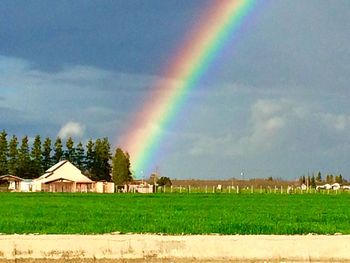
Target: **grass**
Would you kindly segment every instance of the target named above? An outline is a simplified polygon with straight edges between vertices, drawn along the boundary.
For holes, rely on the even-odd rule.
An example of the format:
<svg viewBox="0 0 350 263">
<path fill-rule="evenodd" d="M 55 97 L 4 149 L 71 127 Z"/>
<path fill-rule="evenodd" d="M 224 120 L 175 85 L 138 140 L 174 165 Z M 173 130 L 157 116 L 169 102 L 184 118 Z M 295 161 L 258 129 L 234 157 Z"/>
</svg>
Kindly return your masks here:
<svg viewBox="0 0 350 263">
<path fill-rule="evenodd" d="M 58 193 L 0 193 L 0 233 L 13 234 L 35 233 L 46 234 L 91 234 L 117 232 L 126 233 L 206 234 L 212 233 L 227 234 L 305 234 L 309 233 L 326 234 L 332 234 L 337 233 L 350 234 L 350 194 L 331 195 L 315 194 L 297 194 L 293 195 L 281 194 L 155 194 L 148 195 L 130 194 L 80 194 Z"/>
</svg>

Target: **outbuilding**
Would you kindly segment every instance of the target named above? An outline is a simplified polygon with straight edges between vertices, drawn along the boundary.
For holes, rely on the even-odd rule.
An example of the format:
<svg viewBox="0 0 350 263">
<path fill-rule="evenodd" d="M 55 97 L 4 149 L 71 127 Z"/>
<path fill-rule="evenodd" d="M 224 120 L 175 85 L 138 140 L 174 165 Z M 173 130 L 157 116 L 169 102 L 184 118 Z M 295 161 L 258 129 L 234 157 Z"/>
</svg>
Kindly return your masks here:
<svg viewBox="0 0 350 263">
<path fill-rule="evenodd" d="M 23 180 L 22 178 L 12 175 L 3 175 L 1 176 L 0 177 L 0 191 L 19 191 L 20 189 L 20 184 Z"/>
</svg>

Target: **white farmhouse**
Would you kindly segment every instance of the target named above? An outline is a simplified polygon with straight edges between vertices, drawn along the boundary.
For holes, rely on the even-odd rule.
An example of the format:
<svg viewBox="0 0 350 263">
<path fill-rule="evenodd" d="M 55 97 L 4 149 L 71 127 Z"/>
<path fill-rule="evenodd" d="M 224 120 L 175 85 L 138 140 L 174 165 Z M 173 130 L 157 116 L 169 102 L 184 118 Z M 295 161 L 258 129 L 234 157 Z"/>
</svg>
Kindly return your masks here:
<svg viewBox="0 0 350 263">
<path fill-rule="evenodd" d="M 65 161 L 61 161 L 50 168 L 45 172 L 45 174 L 36 179 L 32 183 L 32 191 L 58 192 L 89 192 L 94 191 L 94 182 L 84 175 L 83 175 L 81 171 L 67 160 L 63 160 Z"/>
</svg>

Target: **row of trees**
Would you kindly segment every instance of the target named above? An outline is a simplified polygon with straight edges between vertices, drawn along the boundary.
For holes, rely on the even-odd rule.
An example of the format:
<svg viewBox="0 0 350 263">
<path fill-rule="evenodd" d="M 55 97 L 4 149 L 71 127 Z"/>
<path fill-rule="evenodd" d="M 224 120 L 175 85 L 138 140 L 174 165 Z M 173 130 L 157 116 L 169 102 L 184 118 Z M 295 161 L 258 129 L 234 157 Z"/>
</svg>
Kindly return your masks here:
<svg viewBox="0 0 350 263">
<path fill-rule="evenodd" d="M 123 152 L 121 148 L 117 148 L 112 159 L 111 146 L 107 138 L 93 140 L 89 140 L 84 146 L 82 142 L 75 143 L 71 137 L 67 139 L 64 143 L 59 136 L 54 141 L 48 137 L 43 140 L 40 135 L 36 135 L 32 144 L 30 145 L 28 137 L 24 136 L 20 142 L 15 134 L 10 139 L 4 129 L 0 134 L 0 175 L 9 174 L 15 175 L 24 178 L 36 178 L 43 174 L 49 168 L 56 163 L 62 160 L 68 160 L 78 167 L 83 173 L 93 180 L 103 180 L 110 181 L 113 179 L 117 184 L 132 180 L 130 169 L 130 159 L 128 153 Z M 113 178 L 111 176 L 113 168 Z"/>
<path fill-rule="evenodd" d="M 316 173 L 318 174 L 314 174 L 306 176 L 300 176 L 299 178 L 299 182 L 302 184 L 306 184 L 312 187 L 316 187 L 317 184 L 327 183 L 331 184 L 336 183 L 342 184 L 340 183 L 345 183 L 346 181 L 342 176 L 341 174 L 338 175 L 328 174 L 324 177 L 326 178 L 322 178 L 321 172 Z"/>
</svg>

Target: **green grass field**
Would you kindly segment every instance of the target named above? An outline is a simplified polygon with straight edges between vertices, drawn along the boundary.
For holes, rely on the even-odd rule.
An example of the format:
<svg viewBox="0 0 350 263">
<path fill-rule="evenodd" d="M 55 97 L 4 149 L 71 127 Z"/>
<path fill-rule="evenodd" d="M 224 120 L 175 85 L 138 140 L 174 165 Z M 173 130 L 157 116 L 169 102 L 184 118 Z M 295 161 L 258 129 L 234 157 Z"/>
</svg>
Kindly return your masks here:
<svg viewBox="0 0 350 263">
<path fill-rule="evenodd" d="M 309 233 L 326 234 L 332 234 L 337 233 L 350 234 L 350 194 L 331 195 L 317 194 L 297 194 L 293 195 L 281 194 L 157 194 L 153 195 L 127 194 L 78 194 L 46 193 L 0 193 L 0 233 L 13 234 L 33 233 L 48 234 L 91 234 L 117 232 L 126 233 L 204 234 L 214 233 L 225 234 L 305 234 Z"/>
</svg>

